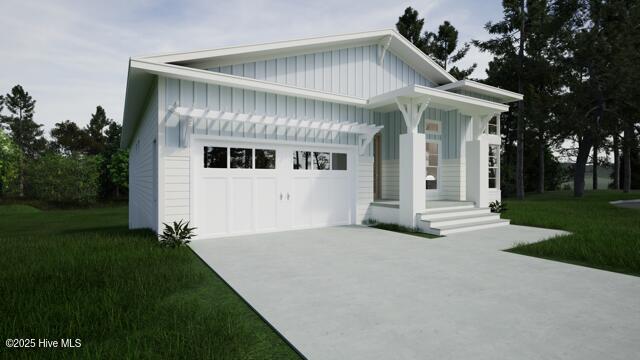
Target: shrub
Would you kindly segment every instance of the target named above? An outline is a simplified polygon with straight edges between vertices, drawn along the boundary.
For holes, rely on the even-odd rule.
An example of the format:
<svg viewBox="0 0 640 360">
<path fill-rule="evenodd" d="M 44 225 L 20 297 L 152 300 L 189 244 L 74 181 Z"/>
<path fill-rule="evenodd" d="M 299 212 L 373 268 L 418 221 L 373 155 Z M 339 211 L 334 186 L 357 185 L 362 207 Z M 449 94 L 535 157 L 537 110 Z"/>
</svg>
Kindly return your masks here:
<svg viewBox="0 0 640 360">
<path fill-rule="evenodd" d="M 191 238 L 192 238 L 196 235 L 193 231 L 197 228 L 189 228 L 189 222 L 184 223 L 182 219 L 181 221 L 177 222 L 173 221 L 173 225 L 169 225 L 163 222 L 164 228 L 163 233 L 159 235 L 159 240 L 161 245 L 166 247 L 173 248 L 184 246 L 189 243 Z"/>
<path fill-rule="evenodd" d="M 15 183 L 17 179 L 19 170 L 19 163 L 21 155 L 20 151 L 10 138 L 0 128 L 0 196 L 10 191 L 10 185 Z"/>
<path fill-rule="evenodd" d="M 51 202 L 65 204 L 90 204 L 95 202 L 98 195 L 101 157 L 81 155 L 66 156 L 52 153 L 48 153 L 38 158 L 28 161 L 25 168 L 25 194 L 31 198 Z"/>
<path fill-rule="evenodd" d="M 501 202 L 496 200 L 496 201 L 491 202 L 489 205 L 489 207 L 492 213 L 502 213 L 507 211 L 507 208 L 505 203 Z"/>
</svg>

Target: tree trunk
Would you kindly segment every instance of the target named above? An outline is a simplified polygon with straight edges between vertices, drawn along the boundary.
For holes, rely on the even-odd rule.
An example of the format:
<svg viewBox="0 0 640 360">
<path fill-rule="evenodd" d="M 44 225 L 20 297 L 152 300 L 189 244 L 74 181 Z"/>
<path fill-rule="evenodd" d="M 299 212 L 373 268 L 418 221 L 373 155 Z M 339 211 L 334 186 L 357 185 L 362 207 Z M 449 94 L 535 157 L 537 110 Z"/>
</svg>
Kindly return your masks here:
<svg viewBox="0 0 640 360">
<path fill-rule="evenodd" d="M 521 200 L 524 199 L 524 118 L 524 100 L 520 100 L 518 104 L 517 135 L 517 146 L 516 169 L 516 197 Z M 525 4 L 526 0 L 521 0 L 520 13 L 521 18 L 520 31 L 519 48 L 518 63 L 519 67 L 518 76 L 518 92 L 523 94 L 523 69 L 525 26 Z"/>
<path fill-rule="evenodd" d="M 619 190 L 620 188 L 620 167 L 619 156 L 620 158 L 619 149 L 619 139 L 618 134 L 614 134 L 613 139 L 613 150 L 614 158 L 613 179 L 613 183 L 614 189 Z"/>
<path fill-rule="evenodd" d="M 537 193 L 544 193 L 545 187 L 545 151 L 546 147 L 543 139 L 541 135 L 539 140 L 538 155 L 538 180 Z"/>
<path fill-rule="evenodd" d="M 19 167 L 18 175 L 19 179 L 19 197 L 24 197 L 24 158 L 23 160 L 24 154 L 20 154 Z"/>
<path fill-rule="evenodd" d="M 592 182 L 592 189 L 597 191 L 598 187 L 598 150 L 597 143 L 594 143 L 593 148 L 593 153 L 592 157 L 593 161 Z"/>
<path fill-rule="evenodd" d="M 584 136 L 579 142 L 578 154 L 574 170 L 574 197 L 581 197 L 584 195 L 585 179 L 585 175 L 586 165 L 593 142 L 592 138 L 589 136 Z"/>
<path fill-rule="evenodd" d="M 632 124 L 628 124 L 625 128 L 624 133 L 624 170 L 623 191 L 626 193 L 630 192 L 631 188 L 631 150 L 633 142 L 634 129 Z"/>
</svg>

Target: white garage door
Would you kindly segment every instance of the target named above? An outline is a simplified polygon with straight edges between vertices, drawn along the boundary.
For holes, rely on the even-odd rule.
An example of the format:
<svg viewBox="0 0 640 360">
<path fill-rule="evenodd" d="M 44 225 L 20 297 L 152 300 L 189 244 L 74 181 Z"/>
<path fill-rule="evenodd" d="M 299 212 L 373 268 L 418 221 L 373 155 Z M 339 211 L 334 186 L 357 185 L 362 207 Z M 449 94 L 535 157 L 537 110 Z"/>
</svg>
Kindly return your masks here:
<svg viewBox="0 0 640 360">
<path fill-rule="evenodd" d="M 195 168 L 193 190 L 194 212 L 192 221 L 200 238 L 225 235 L 274 231 L 348 224 L 352 223 L 352 188 L 353 158 L 351 149 L 340 148 L 261 144 L 247 144 L 211 142 L 199 142 L 194 145 L 192 154 Z"/>
</svg>

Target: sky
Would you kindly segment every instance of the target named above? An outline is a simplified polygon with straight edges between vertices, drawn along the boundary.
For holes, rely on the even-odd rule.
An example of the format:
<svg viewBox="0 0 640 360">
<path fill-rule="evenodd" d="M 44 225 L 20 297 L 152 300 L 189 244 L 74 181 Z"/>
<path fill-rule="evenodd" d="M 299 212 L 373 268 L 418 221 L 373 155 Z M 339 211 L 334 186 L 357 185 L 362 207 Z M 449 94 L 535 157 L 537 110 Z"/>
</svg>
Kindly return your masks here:
<svg viewBox="0 0 640 360">
<path fill-rule="evenodd" d="M 88 122 L 97 105 L 102 105 L 111 119 L 121 122 L 123 110 L 128 61 L 130 57 L 240 45 L 393 28 L 406 7 L 413 6 L 425 20 L 425 30 L 435 31 L 443 21 L 448 20 L 459 30 L 461 42 L 489 38 L 483 27 L 486 22 L 500 20 L 502 13 L 500 0 L 484 1 L 462 0 L 381 1 L 377 0 L 269 1 L 192 0 L 188 1 L 141 0 L 83 1 L 0 0 L 0 31 L 3 35 L 0 54 L 0 93 L 7 93 L 15 84 L 21 84 L 36 100 L 35 121 L 44 125 L 47 133 L 57 121 L 72 120 L 82 126 Z M 472 47 L 465 59 L 459 63 L 463 66 L 477 63 L 478 67 L 471 77 L 484 79 L 486 66 L 492 57 Z"/>
</svg>

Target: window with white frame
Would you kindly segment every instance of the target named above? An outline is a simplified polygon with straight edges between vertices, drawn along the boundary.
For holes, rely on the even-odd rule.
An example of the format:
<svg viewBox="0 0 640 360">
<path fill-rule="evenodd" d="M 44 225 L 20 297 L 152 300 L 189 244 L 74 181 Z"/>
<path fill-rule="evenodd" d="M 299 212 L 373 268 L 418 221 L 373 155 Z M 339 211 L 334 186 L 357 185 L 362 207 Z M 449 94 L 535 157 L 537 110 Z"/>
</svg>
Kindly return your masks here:
<svg viewBox="0 0 640 360">
<path fill-rule="evenodd" d="M 488 184 L 490 189 L 497 189 L 499 186 L 499 157 L 500 149 L 498 145 L 489 145 L 488 162 Z"/>
<path fill-rule="evenodd" d="M 499 134 L 498 123 L 498 118 L 499 114 L 490 118 L 487 125 L 487 133 L 491 135 L 497 135 Z"/>
<path fill-rule="evenodd" d="M 430 134 L 441 134 L 441 125 L 439 121 L 431 120 L 425 120 L 425 126 L 424 124 L 425 129 L 425 133 Z"/>
<path fill-rule="evenodd" d="M 439 154 L 439 143 L 435 142 L 431 142 L 427 141 L 426 144 L 426 190 L 438 190 L 438 176 Z"/>
</svg>

